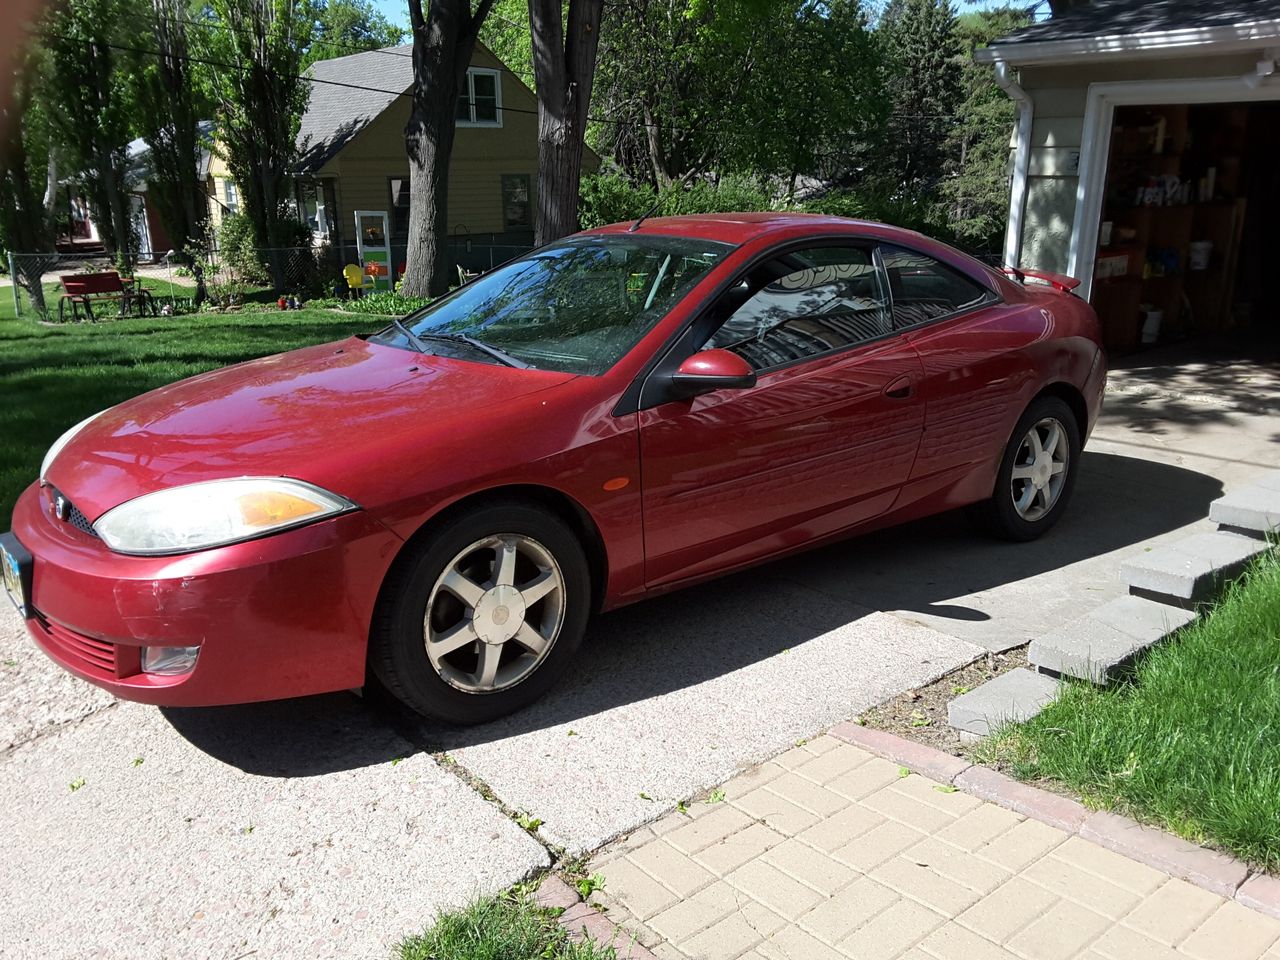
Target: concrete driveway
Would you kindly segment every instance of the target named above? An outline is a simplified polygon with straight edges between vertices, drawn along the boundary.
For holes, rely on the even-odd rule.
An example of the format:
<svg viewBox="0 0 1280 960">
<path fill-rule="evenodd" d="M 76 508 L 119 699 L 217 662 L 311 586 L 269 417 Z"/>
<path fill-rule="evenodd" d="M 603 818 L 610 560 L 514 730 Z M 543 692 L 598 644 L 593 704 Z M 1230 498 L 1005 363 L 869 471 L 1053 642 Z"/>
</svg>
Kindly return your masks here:
<svg viewBox="0 0 1280 960">
<path fill-rule="evenodd" d="M 1191 371 L 1174 353 L 1115 375 L 1108 410 L 1087 451 L 1071 511 L 1051 536 L 1019 547 L 978 539 L 959 516 L 941 517 L 868 536 L 600 618 L 576 670 L 551 696 L 516 717 L 463 732 L 402 721 L 347 694 L 236 708 L 161 711 L 112 699 L 56 670 L 26 641 L 11 610 L 0 613 L 0 827 L 7 839 L 0 877 L 0 945 L 18 957 L 384 957 L 395 939 L 426 924 L 437 910 L 503 887 L 568 852 L 589 850 L 824 727 L 995 649 L 1019 645 L 1051 625 L 1120 594 L 1117 566 L 1125 556 L 1204 523 L 1208 503 L 1224 489 L 1275 467 L 1280 383 L 1274 368 L 1230 359 Z M 534 838 L 507 814 L 524 813 L 544 821 Z"/>
</svg>

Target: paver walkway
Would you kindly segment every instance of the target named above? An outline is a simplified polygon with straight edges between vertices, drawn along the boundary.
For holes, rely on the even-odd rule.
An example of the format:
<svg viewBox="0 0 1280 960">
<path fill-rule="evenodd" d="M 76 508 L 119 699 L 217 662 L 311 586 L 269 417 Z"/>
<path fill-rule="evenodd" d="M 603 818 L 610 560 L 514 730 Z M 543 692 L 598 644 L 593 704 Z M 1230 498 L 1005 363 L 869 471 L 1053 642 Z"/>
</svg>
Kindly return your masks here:
<svg viewBox="0 0 1280 960">
<path fill-rule="evenodd" d="M 690 804 L 689 814 L 673 813 L 601 853 L 589 866 L 607 881 L 595 898 L 608 907 L 608 915 L 662 960 L 965 960 L 1280 960 L 1280 921 L 1049 826 L 915 774 L 830 736 L 823 736 L 725 784 L 722 802 Z"/>
</svg>

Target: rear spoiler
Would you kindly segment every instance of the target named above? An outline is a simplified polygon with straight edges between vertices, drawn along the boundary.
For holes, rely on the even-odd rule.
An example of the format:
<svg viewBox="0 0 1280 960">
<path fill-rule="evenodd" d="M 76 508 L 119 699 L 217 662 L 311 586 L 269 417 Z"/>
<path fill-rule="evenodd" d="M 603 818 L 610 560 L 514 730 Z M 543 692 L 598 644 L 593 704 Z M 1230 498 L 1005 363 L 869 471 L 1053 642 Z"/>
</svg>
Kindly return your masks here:
<svg viewBox="0 0 1280 960">
<path fill-rule="evenodd" d="M 1036 270 L 1007 267 L 1000 267 L 1001 272 L 1016 279 L 1019 283 L 1025 286 L 1028 278 L 1046 284 L 1063 293 L 1070 293 L 1080 285 L 1081 281 L 1072 277 L 1060 274 Z"/>
</svg>

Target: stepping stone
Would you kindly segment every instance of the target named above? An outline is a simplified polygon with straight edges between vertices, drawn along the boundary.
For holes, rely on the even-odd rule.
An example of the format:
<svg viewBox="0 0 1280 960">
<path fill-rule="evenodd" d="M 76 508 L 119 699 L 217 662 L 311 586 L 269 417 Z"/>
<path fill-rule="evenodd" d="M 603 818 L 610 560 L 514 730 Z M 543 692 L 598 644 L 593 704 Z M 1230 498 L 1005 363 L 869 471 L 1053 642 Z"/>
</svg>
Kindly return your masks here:
<svg viewBox="0 0 1280 960">
<path fill-rule="evenodd" d="M 1028 653 L 1030 662 L 1040 670 L 1106 684 L 1139 653 L 1195 619 L 1194 611 L 1164 604 L 1138 596 L 1124 596 L 1111 601 L 1082 618 L 1069 622 L 1032 641 Z"/>
<path fill-rule="evenodd" d="M 986 736 L 1006 723 L 1025 721 L 1036 715 L 1057 697 L 1060 684 L 1057 679 L 1022 668 L 1015 668 L 948 702 L 948 724 L 961 731 L 981 737 Z"/>
<path fill-rule="evenodd" d="M 1187 607 L 1213 598 L 1227 582 L 1239 576 L 1254 558 L 1267 551 L 1270 547 L 1265 541 L 1223 531 L 1193 535 L 1177 542 L 1155 548 L 1122 563 L 1121 573 L 1133 594 Z"/>
<path fill-rule="evenodd" d="M 1269 475 L 1259 483 L 1230 492 L 1210 504 L 1209 516 L 1212 521 L 1233 530 L 1265 538 L 1269 534 L 1280 530 L 1280 475 Z"/>
</svg>

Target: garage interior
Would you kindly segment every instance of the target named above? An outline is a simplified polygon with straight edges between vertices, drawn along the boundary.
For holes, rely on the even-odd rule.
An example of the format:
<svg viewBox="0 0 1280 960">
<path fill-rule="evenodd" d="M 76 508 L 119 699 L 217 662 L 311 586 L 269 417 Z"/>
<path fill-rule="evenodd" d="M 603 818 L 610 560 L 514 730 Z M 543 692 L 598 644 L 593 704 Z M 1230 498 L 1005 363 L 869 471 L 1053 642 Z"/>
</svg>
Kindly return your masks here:
<svg viewBox="0 0 1280 960">
<path fill-rule="evenodd" d="M 1271 305 L 1280 235 L 1280 102 L 1116 107 L 1112 129 L 1104 204 L 1099 227 L 1092 300 L 1102 322 L 1104 337 L 1111 352 L 1122 354 L 1189 339 L 1246 341 L 1265 350 L 1280 343 L 1280 323 Z"/>
</svg>

